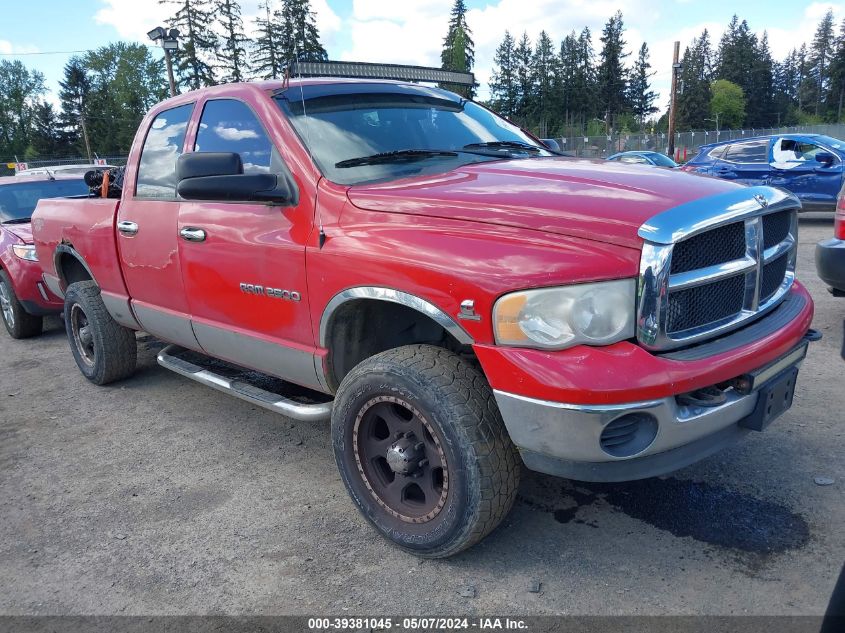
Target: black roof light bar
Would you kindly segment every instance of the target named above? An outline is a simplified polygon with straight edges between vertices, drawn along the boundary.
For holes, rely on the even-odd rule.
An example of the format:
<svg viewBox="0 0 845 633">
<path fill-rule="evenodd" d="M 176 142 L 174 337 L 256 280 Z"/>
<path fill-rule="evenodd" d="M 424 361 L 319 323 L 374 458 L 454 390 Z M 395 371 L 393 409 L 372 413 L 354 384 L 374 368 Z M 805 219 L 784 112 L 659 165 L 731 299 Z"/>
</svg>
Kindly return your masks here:
<svg viewBox="0 0 845 633">
<path fill-rule="evenodd" d="M 475 86 L 475 80 L 472 72 L 456 72 L 435 68 L 416 66 L 337 61 L 293 61 L 289 67 L 288 74 L 289 78 L 304 77 L 330 77 L 364 79 L 379 79 Z"/>
</svg>

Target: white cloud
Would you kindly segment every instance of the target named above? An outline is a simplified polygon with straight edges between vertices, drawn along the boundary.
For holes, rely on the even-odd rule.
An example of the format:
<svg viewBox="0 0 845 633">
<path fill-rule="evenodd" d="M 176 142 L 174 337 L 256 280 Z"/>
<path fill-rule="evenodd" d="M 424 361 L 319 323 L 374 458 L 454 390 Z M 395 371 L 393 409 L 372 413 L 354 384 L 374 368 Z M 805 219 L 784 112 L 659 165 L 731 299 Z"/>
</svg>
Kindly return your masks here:
<svg viewBox="0 0 845 633">
<path fill-rule="evenodd" d="M 97 24 L 113 26 L 122 38 L 148 43 L 147 32 L 158 26 L 163 25 L 173 9 L 159 4 L 157 0 L 100 0 L 105 6 L 96 12 L 94 19 Z"/>
<path fill-rule="evenodd" d="M 39 51 L 38 47 L 31 45 L 21 45 L 13 43 L 9 41 L 0 39 L 0 53 L 8 55 L 15 54 L 23 54 L 40 52 Z"/>
<path fill-rule="evenodd" d="M 256 131 L 249 129 L 241 129 L 233 127 L 226 127 L 219 125 L 213 128 L 215 133 L 221 138 L 228 141 L 237 141 L 247 139 L 254 139 L 259 137 Z"/>
</svg>

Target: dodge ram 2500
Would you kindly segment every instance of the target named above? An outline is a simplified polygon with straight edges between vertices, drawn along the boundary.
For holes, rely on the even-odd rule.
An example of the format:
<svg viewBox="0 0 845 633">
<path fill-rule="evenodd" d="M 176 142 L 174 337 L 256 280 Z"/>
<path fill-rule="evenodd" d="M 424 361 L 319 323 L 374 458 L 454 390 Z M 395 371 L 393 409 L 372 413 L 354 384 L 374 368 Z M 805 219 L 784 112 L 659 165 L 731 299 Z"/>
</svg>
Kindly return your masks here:
<svg viewBox="0 0 845 633">
<path fill-rule="evenodd" d="M 613 482 L 660 475 L 698 461 L 752 430 L 760 431 L 791 405 L 799 366 L 806 352 L 813 312 L 811 297 L 794 277 L 799 201 L 787 192 L 666 170 L 561 157 L 532 136 L 477 103 L 412 80 L 444 81 L 435 71 L 391 67 L 380 74 L 365 66 L 356 79 L 338 78 L 337 65 L 311 65 L 310 77 L 213 87 L 177 96 L 155 106 L 142 122 L 127 162 L 120 197 L 41 201 L 33 222 L 36 247 L 50 291 L 63 295 L 70 348 L 82 373 L 97 385 L 129 377 L 136 366 L 136 331 L 143 330 L 171 345 L 159 353 L 159 364 L 186 377 L 299 420 L 331 419 L 334 452 L 343 481 L 359 510 L 382 535 L 409 552 L 428 557 L 446 557 L 477 543 L 500 522 L 514 502 L 521 467 L 579 480 Z M 304 397 L 241 377 L 263 374 L 300 387 Z M 249 375 L 219 370 L 226 363 L 249 369 Z M 394 73 L 398 80 L 361 79 Z"/>
</svg>

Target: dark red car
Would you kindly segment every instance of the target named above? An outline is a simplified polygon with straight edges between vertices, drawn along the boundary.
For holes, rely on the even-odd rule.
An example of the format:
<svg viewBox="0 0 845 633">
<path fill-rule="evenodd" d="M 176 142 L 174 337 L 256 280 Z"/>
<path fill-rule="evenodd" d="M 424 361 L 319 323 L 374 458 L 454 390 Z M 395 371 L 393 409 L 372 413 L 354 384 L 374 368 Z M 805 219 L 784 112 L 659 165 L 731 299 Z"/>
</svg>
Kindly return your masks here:
<svg viewBox="0 0 845 633">
<path fill-rule="evenodd" d="M 43 316 L 60 313 L 64 303 L 46 288 L 41 278 L 42 270 L 33 245 L 30 218 L 39 199 L 83 195 L 89 192 L 81 176 L 66 177 L 37 174 L 39 175 L 11 177 L 0 179 L 0 311 L 4 325 L 12 337 L 18 339 L 34 336 L 41 333 Z"/>
</svg>

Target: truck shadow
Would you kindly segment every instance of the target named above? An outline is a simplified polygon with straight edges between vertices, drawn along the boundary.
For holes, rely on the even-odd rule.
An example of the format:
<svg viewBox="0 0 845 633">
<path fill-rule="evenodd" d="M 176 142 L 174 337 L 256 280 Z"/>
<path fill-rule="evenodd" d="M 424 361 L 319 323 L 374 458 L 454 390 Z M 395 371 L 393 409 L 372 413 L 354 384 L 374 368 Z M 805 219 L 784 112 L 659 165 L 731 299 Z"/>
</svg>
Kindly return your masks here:
<svg viewBox="0 0 845 633">
<path fill-rule="evenodd" d="M 588 521 L 581 516 L 584 508 L 598 504 L 608 505 L 612 512 L 620 512 L 678 537 L 690 537 L 701 542 L 741 552 L 763 554 L 772 554 L 800 548 L 808 543 L 810 536 L 808 525 L 802 516 L 783 505 L 708 483 L 673 478 L 655 478 L 633 482 L 606 484 L 575 482 L 529 473 L 521 488 L 517 503 L 539 511 L 548 512 L 560 523 L 575 523 L 598 527 L 595 517 Z"/>
</svg>

